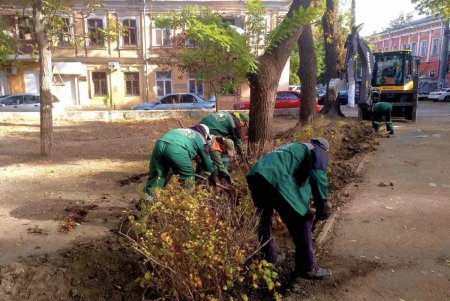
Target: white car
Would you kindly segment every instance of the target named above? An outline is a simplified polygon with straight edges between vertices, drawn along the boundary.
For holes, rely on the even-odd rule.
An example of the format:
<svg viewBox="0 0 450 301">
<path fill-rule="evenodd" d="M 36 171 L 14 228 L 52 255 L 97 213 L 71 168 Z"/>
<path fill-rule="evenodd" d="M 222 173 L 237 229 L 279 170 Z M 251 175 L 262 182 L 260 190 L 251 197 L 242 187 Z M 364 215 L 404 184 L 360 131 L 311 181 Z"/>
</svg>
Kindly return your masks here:
<svg viewBox="0 0 450 301">
<path fill-rule="evenodd" d="M 450 88 L 445 88 L 439 91 L 431 92 L 430 93 L 428 96 L 428 99 L 432 100 L 436 102 L 439 101 L 443 101 L 450 102 Z"/>
<path fill-rule="evenodd" d="M 25 93 L 27 94 L 13 94 L 3 98 L 0 98 L 0 112 L 40 112 L 40 94 Z M 52 96 L 53 100 L 52 101 L 54 104 L 60 102 L 54 95 Z"/>
</svg>

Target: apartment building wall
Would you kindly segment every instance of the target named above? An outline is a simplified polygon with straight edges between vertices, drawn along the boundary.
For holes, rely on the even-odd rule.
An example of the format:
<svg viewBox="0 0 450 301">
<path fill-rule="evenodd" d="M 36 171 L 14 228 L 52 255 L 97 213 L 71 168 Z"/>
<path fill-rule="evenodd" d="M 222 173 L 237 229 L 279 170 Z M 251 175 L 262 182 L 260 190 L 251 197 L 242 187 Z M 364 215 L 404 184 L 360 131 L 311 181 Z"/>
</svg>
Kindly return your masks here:
<svg viewBox="0 0 450 301">
<path fill-rule="evenodd" d="M 369 37 L 370 42 L 374 47 L 376 51 L 392 51 L 396 50 L 409 49 L 416 55 L 420 57 L 421 63 L 419 66 L 419 73 L 423 78 L 438 79 L 440 64 L 448 64 L 448 62 L 440 62 L 442 45 L 444 33 L 445 19 L 428 17 L 389 31 L 382 32 Z M 450 73 L 447 73 L 447 79 L 450 83 Z"/>
<path fill-rule="evenodd" d="M 136 104 L 154 100 L 161 95 L 161 80 L 169 87 L 163 90 L 163 94 L 170 92 L 189 92 L 193 85 L 207 99 L 211 93 L 209 87 L 200 83 L 174 66 L 169 68 L 161 63 L 171 45 L 162 45 L 155 23 L 156 16 L 178 10 L 185 5 L 205 5 L 221 13 L 224 19 L 234 22 L 236 26 L 244 28 L 245 24 L 244 3 L 238 0 L 226 1 L 204 1 L 152 0 L 144 7 L 142 0 L 128 1 L 102 1 L 104 6 L 91 14 L 86 11 L 82 3 L 75 5 L 74 10 L 65 16 L 69 25 L 66 30 L 69 37 L 62 37 L 58 46 L 53 49 L 54 75 L 53 93 L 67 105 L 98 106 L 111 106 L 115 108 L 128 108 Z M 39 81 L 37 58 L 27 44 L 32 38 L 31 34 L 21 34 L 19 26 L 23 11 L 17 11 L 17 14 L 0 16 L 10 29 L 11 34 L 19 40 L 20 55 L 11 57 L 11 65 L 17 68 L 17 73 L 7 75 L 9 93 L 34 92 L 34 82 Z M 135 28 L 135 37 L 132 41 L 119 34 L 103 40 L 98 38 L 96 43 L 85 37 L 94 26 L 112 29 L 123 25 Z M 268 29 L 275 27 L 280 17 L 284 15 L 289 5 L 289 1 L 283 0 L 266 1 L 267 14 L 265 21 Z M 249 86 L 245 85 L 230 95 L 220 96 L 219 106 L 230 109 L 233 103 L 250 98 Z M 280 89 L 287 89 L 289 78 L 289 62 L 280 82 Z M 167 77 L 166 71 L 170 71 L 170 79 L 157 77 L 162 74 Z M 25 11 L 25 16 L 31 12 Z M 171 80 L 169 84 L 164 82 Z"/>
</svg>

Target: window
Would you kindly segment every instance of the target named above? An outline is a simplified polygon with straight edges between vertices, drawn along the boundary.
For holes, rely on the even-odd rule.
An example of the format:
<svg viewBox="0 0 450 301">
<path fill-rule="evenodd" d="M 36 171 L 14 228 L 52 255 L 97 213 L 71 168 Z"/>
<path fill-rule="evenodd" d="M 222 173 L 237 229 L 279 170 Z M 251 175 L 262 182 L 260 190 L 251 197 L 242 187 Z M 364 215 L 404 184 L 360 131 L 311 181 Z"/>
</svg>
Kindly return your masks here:
<svg viewBox="0 0 450 301">
<path fill-rule="evenodd" d="M 179 102 L 179 95 L 171 95 L 166 97 L 162 98 L 160 102 L 162 104 L 178 104 Z"/>
<path fill-rule="evenodd" d="M 101 30 L 104 28 L 103 19 L 95 19 L 91 18 L 93 19 L 88 19 L 88 32 L 90 44 L 94 46 L 104 46 L 105 41 L 103 32 Z"/>
<path fill-rule="evenodd" d="M 92 72 L 92 79 L 94 86 L 94 96 L 106 96 L 107 94 L 107 87 L 106 72 Z"/>
<path fill-rule="evenodd" d="M 409 49 L 409 45 L 407 44 L 403 44 L 402 47 L 403 50 L 408 50 Z"/>
<path fill-rule="evenodd" d="M 123 22 L 123 26 L 127 28 L 126 29 L 122 37 L 122 41 L 123 45 L 128 46 L 137 46 L 137 23 L 135 19 L 124 19 Z"/>
<path fill-rule="evenodd" d="M 21 99 L 20 104 L 36 104 L 40 102 L 38 96 L 30 95 L 24 95 L 22 101 Z"/>
<path fill-rule="evenodd" d="M 426 57 L 427 55 L 428 41 L 424 40 L 426 41 L 421 41 L 420 52 L 420 56 L 422 57 Z"/>
<path fill-rule="evenodd" d="M 13 105 L 17 105 L 22 98 L 22 96 L 11 96 L 13 97 L 9 97 L 2 101 L 2 104 L 6 106 Z"/>
<path fill-rule="evenodd" d="M 417 44 L 415 43 L 411 43 L 411 47 L 412 55 L 416 55 L 416 50 L 417 52 L 416 48 Z"/>
<path fill-rule="evenodd" d="M 33 22 L 31 17 L 25 16 L 23 16 L 18 18 L 19 39 L 24 40 L 32 40 L 33 38 Z"/>
<path fill-rule="evenodd" d="M 434 70 L 430 70 L 429 73 L 429 77 L 435 77 L 436 75 L 435 71 Z"/>
<path fill-rule="evenodd" d="M 438 54 L 439 41 L 438 39 L 434 39 L 432 43 L 431 56 L 437 56 Z"/>
<path fill-rule="evenodd" d="M 164 96 L 164 95 L 172 93 L 172 88 L 171 71 L 156 71 L 156 82 L 157 96 Z"/>
<path fill-rule="evenodd" d="M 195 97 L 193 95 L 187 94 L 183 94 L 181 97 L 181 103 L 195 103 L 196 101 Z"/>
<path fill-rule="evenodd" d="M 139 84 L 139 73 L 137 72 L 129 72 L 124 74 L 125 77 L 126 93 L 127 96 L 138 96 L 140 95 Z"/>
<path fill-rule="evenodd" d="M 384 51 L 388 51 L 388 48 L 386 47 L 385 46 Z"/>
<path fill-rule="evenodd" d="M 171 45 L 171 29 L 169 28 L 154 28 L 153 33 L 153 46 L 164 46 L 166 47 Z"/>
<path fill-rule="evenodd" d="M 62 17 L 61 20 L 61 26 L 58 31 L 62 32 L 59 34 L 59 45 L 62 46 L 69 46 L 70 44 L 71 39 L 70 32 L 70 22 L 69 18 L 66 18 Z"/>
<path fill-rule="evenodd" d="M 204 85 L 203 81 L 199 81 L 192 77 L 190 77 L 189 80 L 189 91 L 190 93 L 194 93 L 198 95 L 203 96 L 204 94 Z"/>
</svg>

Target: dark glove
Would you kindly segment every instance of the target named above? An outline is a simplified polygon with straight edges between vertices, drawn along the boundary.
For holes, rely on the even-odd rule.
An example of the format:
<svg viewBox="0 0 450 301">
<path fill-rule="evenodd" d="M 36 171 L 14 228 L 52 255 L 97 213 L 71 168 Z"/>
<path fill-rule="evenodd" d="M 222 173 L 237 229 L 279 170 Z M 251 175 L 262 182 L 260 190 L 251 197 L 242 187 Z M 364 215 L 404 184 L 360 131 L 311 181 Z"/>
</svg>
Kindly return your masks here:
<svg viewBox="0 0 450 301">
<path fill-rule="evenodd" d="M 218 181 L 217 176 L 214 172 L 213 174 L 212 174 L 208 177 L 208 181 L 209 185 L 214 186 L 212 187 L 216 187 Z"/>
<path fill-rule="evenodd" d="M 232 184 L 232 180 L 230 175 L 222 171 L 221 172 L 220 170 L 218 175 L 220 179 L 223 179 L 228 182 L 228 184 L 232 185 L 230 184 Z"/>
</svg>

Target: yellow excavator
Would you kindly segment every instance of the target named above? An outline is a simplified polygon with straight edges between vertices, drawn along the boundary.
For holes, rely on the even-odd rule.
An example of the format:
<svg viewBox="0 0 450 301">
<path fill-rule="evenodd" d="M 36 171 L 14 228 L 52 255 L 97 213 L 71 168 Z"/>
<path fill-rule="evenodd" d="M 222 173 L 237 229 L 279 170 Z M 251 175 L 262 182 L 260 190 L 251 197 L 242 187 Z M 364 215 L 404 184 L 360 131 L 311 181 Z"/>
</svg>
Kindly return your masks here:
<svg viewBox="0 0 450 301">
<path fill-rule="evenodd" d="M 339 89 L 348 82 L 349 76 L 354 76 L 349 66 L 354 63 L 356 53 L 358 53 L 361 63 L 361 79 L 359 89 L 359 98 L 356 102 L 358 106 L 358 116 L 363 119 L 370 119 L 371 115 L 371 107 L 378 102 L 387 102 L 393 105 L 392 117 L 402 117 L 415 123 L 417 115 L 418 93 L 418 67 L 419 61 L 417 57 L 412 55 L 411 50 L 406 50 L 372 53 L 366 43 L 359 35 L 360 26 L 353 28 L 347 39 L 346 44 L 347 50 L 344 75 L 344 83 L 335 84 L 335 78 L 330 81 L 330 87 L 335 89 L 332 94 L 338 95 Z"/>
</svg>

